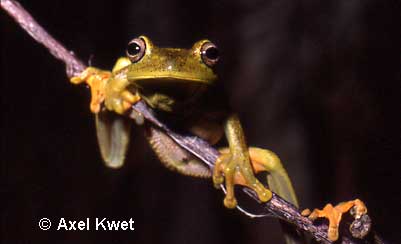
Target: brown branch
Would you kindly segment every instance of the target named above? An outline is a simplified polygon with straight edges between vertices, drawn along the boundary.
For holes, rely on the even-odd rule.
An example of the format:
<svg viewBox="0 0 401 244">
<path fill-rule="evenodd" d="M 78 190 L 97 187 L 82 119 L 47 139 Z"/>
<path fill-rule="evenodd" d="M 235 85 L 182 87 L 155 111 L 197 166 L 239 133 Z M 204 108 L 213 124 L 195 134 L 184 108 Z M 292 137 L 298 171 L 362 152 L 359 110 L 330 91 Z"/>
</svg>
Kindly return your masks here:
<svg viewBox="0 0 401 244">
<path fill-rule="evenodd" d="M 86 67 L 83 62 L 76 57 L 73 52 L 69 51 L 42 28 L 22 6 L 17 1 L 9 0 L 1 0 L 1 7 L 30 35 L 38 42 L 44 45 L 54 57 L 64 62 L 66 66 L 67 77 L 71 77 L 80 74 Z M 272 215 L 278 218 L 294 225 L 299 229 L 311 234 L 316 241 L 327 244 L 333 243 L 327 237 L 327 223 L 314 224 L 307 218 L 301 215 L 298 209 L 294 206 L 286 201 L 276 194 L 273 194 L 273 198 L 266 203 L 260 203 L 254 192 L 244 188 L 245 193 L 259 203 L 261 207 L 268 211 Z M 182 147 L 190 152 L 206 163 L 212 169 L 214 163 L 219 155 L 219 152 L 202 139 L 195 136 L 178 134 L 172 130 L 166 125 L 157 119 L 152 110 L 143 102 L 138 102 L 131 108 L 135 111 L 141 113 L 152 125 L 162 129 L 176 142 Z M 360 236 L 370 228 L 370 220 L 367 215 L 362 218 L 353 222 L 351 230 L 351 234 L 347 231 L 340 237 L 341 243 L 361 243 L 361 240 L 353 238 L 352 236 Z M 367 242 L 364 239 L 363 243 L 373 243 L 373 241 Z"/>
</svg>

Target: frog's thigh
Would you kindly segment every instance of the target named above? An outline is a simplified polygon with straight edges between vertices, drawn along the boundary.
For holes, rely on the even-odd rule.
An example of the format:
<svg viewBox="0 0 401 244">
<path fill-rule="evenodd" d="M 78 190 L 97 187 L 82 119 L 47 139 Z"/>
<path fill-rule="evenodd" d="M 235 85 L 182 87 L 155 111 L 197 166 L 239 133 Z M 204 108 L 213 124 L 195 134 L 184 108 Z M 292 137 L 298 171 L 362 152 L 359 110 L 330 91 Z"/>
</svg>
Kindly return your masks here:
<svg viewBox="0 0 401 244">
<path fill-rule="evenodd" d="M 152 148 L 162 163 L 168 168 L 184 175 L 192 176 L 196 177 L 207 178 L 211 177 L 211 174 L 209 168 L 187 151 L 183 149 L 178 145 L 168 136 L 163 132 L 158 129 L 152 127 L 148 127 L 146 133 L 146 137 Z"/>
<path fill-rule="evenodd" d="M 297 198 L 290 179 L 278 156 L 274 153 L 268 150 L 254 147 L 249 147 L 249 153 L 252 165 L 255 172 L 256 173 L 264 171 L 268 172 L 267 178 L 268 184 L 270 189 L 275 192 L 288 201 L 297 206 L 298 206 Z M 219 150 L 223 154 L 229 152 L 229 148 L 223 148 Z"/>
<path fill-rule="evenodd" d="M 99 146 L 102 158 L 107 166 L 113 168 L 118 168 L 122 166 L 124 162 L 129 144 L 130 138 L 130 131 L 132 122 L 121 116 L 115 114 L 108 111 L 102 111 L 96 115 L 96 129 L 98 141 Z"/>
</svg>

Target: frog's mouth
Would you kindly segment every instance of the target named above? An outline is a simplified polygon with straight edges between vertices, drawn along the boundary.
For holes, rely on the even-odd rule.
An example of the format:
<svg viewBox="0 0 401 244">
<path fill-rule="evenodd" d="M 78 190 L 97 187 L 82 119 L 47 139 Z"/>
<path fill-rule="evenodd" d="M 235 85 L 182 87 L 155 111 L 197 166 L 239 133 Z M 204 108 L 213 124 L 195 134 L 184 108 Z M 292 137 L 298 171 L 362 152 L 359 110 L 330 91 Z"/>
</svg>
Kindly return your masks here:
<svg viewBox="0 0 401 244">
<path fill-rule="evenodd" d="M 209 83 L 201 81 L 190 80 L 184 79 L 177 79 L 168 77 L 170 78 L 159 78 L 145 79 L 135 80 L 135 87 L 139 90 L 140 94 L 146 97 L 158 96 L 163 97 L 170 99 L 176 103 L 186 103 L 192 101 L 198 97 L 209 85 Z"/>
</svg>

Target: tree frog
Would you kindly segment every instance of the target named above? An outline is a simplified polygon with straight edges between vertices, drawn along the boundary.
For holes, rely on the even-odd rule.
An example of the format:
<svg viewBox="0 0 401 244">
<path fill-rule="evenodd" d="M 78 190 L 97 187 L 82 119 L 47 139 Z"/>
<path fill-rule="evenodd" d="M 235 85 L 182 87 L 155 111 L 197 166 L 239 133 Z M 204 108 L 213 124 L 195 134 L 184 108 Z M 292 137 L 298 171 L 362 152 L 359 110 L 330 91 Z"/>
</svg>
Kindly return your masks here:
<svg viewBox="0 0 401 244">
<path fill-rule="evenodd" d="M 268 189 L 254 176 L 257 172 L 268 171 L 267 180 L 271 189 L 293 204 L 299 205 L 290 180 L 284 168 L 276 154 L 266 149 L 247 146 L 242 128 L 238 116 L 221 106 L 215 100 L 216 96 L 213 92 L 218 79 L 214 69 L 219 60 L 219 52 L 217 46 L 208 40 L 201 40 L 197 42 L 189 49 L 156 47 L 146 35 L 131 40 L 127 45 L 126 56 L 118 59 L 112 71 L 101 70 L 94 67 L 89 67 L 78 76 L 72 78 L 71 82 L 76 84 L 84 82 L 90 86 L 92 95 L 90 109 L 96 116 L 96 126 L 99 145 L 103 160 L 109 167 L 116 168 L 123 166 L 130 137 L 130 126 L 133 122 L 127 120 L 123 115 L 129 111 L 132 105 L 140 100 L 144 100 L 151 107 L 169 124 L 176 128 L 188 131 L 214 144 L 225 136 L 228 146 L 220 149 L 221 155 L 215 164 L 214 172 L 210 173 L 207 167 L 196 158 L 181 148 L 160 130 L 150 127 L 146 127 L 146 138 L 162 163 L 169 168 L 186 175 L 201 177 L 211 177 L 215 186 L 225 183 L 227 193 L 224 199 L 224 205 L 228 208 L 235 208 L 237 204 L 234 191 L 235 184 L 251 188 L 255 191 L 262 202 L 268 201 L 272 196 L 272 192 Z M 137 123 L 143 124 L 139 115 Z"/>
</svg>

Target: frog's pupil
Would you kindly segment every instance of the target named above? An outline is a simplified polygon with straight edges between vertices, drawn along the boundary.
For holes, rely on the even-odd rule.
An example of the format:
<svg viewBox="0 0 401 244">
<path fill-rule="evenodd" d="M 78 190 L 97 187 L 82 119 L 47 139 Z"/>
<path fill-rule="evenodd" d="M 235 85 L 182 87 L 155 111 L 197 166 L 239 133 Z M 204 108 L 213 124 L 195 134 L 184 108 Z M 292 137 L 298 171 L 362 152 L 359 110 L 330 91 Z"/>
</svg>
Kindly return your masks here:
<svg viewBox="0 0 401 244">
<path fill-rule="evenodd" d="M 129 54 L 134 56 L 135 55 L 139 54 L 141 49 L 141 47 L 136 43 L 131 43 L 130 45 L 129 43 L 128 49 L 129 50 L 127 50 Z"/>
<path fill-rule="evenodd" d="M 206 57 L 212 60 L 218 59 L 219 57 L 219 53 L 218 49 L 214 47 L 211 47 L 207 49 L 205 53 Z"/>
</svg>

